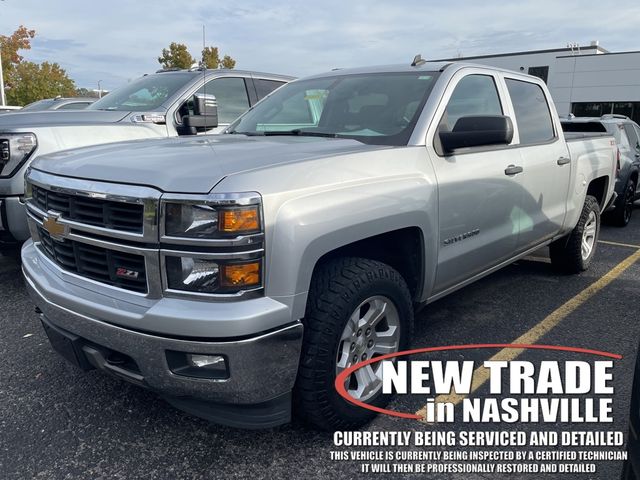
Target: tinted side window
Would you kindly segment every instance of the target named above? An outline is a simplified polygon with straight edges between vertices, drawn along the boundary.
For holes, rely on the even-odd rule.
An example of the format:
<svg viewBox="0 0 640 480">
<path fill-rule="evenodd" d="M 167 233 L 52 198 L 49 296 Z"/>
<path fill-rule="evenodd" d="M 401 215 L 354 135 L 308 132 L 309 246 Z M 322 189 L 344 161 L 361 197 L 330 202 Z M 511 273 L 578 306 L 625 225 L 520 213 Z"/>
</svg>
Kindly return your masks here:
<svg viewBox="0 0 640 480">
<path fill-rule="evenodd" d="M 228 124 L 232 122 L 249 108 L 249 102 L 245 82 L 243 78 L 226 77 L 215 79 L 209 82 L 198 91 L 200 93 L 212 94 L 216 97 L 218 105 L 218 116 L 220 124 Z"/>
<path fill-rule="evenodd" d="M 284 84 L 285 82 L 276 81 L 270 80 L 258 79 L 254 79 L 254 82 L 258 99 L 259 100 L 263 98 L 270 93 Z"/>
<path fill-rule="evenodd" d="M 440 129 L 453 130 L 458 119 L 465 116 L 486 115 L 502 115 L 503 111 L 500 102 L 497 90 L 493 77 L 485 75 L 469 75 L 461 80 L 457 85 L 450 99 L 439 126 Z"/>
<path fill-rule="evenodd" d="M 507 86 L 513 105 L 520 136 L 520 144 L 531 144 L 549 141 L 555 137 L 552 119 L 547 101 L 542 88 L 538 85 L 528 82 L 510 79 L 506 79 Z"/>
</svg>

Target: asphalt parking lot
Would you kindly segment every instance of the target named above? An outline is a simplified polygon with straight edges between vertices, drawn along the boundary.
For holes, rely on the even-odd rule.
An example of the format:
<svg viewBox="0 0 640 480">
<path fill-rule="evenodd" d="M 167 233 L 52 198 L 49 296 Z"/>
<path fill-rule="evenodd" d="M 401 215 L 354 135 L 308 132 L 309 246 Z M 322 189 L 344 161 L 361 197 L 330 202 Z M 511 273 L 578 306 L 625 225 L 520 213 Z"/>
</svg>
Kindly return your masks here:
<svg viewBox="0 0 640 480">
<path fill-rule="evenodd" d="M 294 425 L 263 431 L 246 431 L 217 426 L 175 410 L 154 394 L 96 372 L 82 373 L 53 353 L 24 288 L 18 262 L 13 259 L 0 256 L 0 356 L 2 363 L 0 378 L 0 479 L 46 478 L 361 478 L 355 463 L 330 461 L 329 452 L 335 450 L 331 436 Z M 607 285 L 563 315 L 557 316 L 551 329 L 542 331 L 533 328 L 640 248 L 640 209 L 636 209 L 635 216 L 628 228 L 603 227 L 596 260 L 588 272 L 575 276 L 561 276 L 553 272 L 544 256 L 523 260 L 427 307 L 418 317 L 414 347 L 477 343 L 510 343 L 533 329 L 541 336 L 536 343 L 592 348 L 624 355 L 615 365 L 614 425 L 607 428 L 626 432 L 633 367 L 640 331 L 638 304 L 640 297 L 640 262 L 636 262 Z M 461 427 L 429 425 L 380 415 L 366 430 L 457 429 Z M 425 400 L 419 396 L 404 396 L 394 401 L 390 408 L 408 412 L 419 411 Z M 619 479 L 620 463 L 600 464 L 596 478 Z M 467 353 L 453 352 L 446 358 L 484 360 L 496 352 L 479 350 Z M 540 351 L 524 351 L 519 358 L 534 361 L 545 356 Z M 501 429 L 566 428 L 559 426 L 534 427 L 515 424 Z M 473 395 L 484 395 L 486 387 L 481 387 Z M 553 357 L 562 361 L 564 353 Z"/>
</svg>

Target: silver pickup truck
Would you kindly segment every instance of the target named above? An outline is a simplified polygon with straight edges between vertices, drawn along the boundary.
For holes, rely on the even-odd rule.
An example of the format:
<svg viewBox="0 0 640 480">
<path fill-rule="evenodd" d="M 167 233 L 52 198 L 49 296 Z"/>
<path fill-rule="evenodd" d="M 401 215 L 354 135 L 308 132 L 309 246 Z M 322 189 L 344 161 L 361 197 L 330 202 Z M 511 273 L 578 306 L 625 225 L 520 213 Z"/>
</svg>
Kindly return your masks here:
<svg viewBox="0 0 640 480">
<path fill-rule="evenodd" d="M 612 202 L 616 166 L 614 138 L 602 135 L 566 140 L 546 85 L 537 78 L 498 69 L 459 63 L 425 63 L 415 65 L 339 70 L 289 83 L 271 94 L 230 126 L 225 135 L 131 142 L 69 151 L 35 161 L 27 174 L 26 201 L 32 238 L 22 249 L 23 270 L 29 290 L 54 349 L 85 370 L 96 368 L 157 392 L 178 408 L 222 424 L 265 428 L 289 421 L 292 413 L 321 429 L 352 428 L 370 419 L 371 412 L 346 402 L 333 388 L 337 374 L 359 361 L 405 349 L 410 343 L 415 306 L 434 301 L 548 244 L 553 264 L 566 273 L 587 270 L 596 250 L 601 212 Z M 390 399 L 381 393 L 380 369 L 369 366 L 350 375 L 344 386 L 353 398 L 379 406 Z"/>
<path fill-rule="evenodd" d="M 194 69 L 160 71 L 137 79 L 105 96 L 82 111 L 30 111 L 29 107 L 14 114 L 0 115 L 0 245 L 21 243 L 29 237 L 23 198 L 25 172 L 30 162 L 41 156 L 57 151 L 91 145 L 146 138 L 170 137 L 203 131 L 218 133 L 258 101 L 272 91 L 293 78 L 286 76 L 236 70 L 209 70 Z M 204 109 L 213 96 L 218 102 L 218 114 L 214 117 Z"/>
</svg>

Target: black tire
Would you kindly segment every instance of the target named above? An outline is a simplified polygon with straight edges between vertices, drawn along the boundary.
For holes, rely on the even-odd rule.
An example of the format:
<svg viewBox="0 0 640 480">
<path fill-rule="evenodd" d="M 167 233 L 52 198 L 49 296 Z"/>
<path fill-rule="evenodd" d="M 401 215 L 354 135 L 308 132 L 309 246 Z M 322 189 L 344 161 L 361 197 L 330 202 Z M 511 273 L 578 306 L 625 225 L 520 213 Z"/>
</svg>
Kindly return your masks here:
<svg viewBox="0 0 640 480">
<path fill-rule="evenodd" d="M 349 403 L 338 394 L 334 386 L 336 375 L 336 359 L 341 336 L 349 318 L 359 305 L 371 296 L 382 295 L 391 300 L 398 311 L 400 322 L 400 333 L 399 350 L 407 349 L 413 329 L 413 308 L 411 296 L 405 281 L 395 269 L 381 262 L 360 258 L 348 257 L 328 261 L 314 272 L 304 320 L 304 334 L 300 365 L 294 392 L 294 413 L 297 418 L 319 429 L 332 431 L 357 428 L 372 419 L 376 413 Z M 379 392 L 367 402 L 380 407 L 385 406 L 393 396 Z"/>
<path fill-rule="evenodd" d="M 597 243 L 600 230 L 600 205 L 594 196 L 586 196 L 581 214 L 577 224 L 569 235 L 555 241 L 550 246 L 550 257 L 552 265 L 561 272 L 571 274 L 579 273 L 588 269 L 596 252 Z M 594 241 L 592 249 L 589 255 L 583 259 L 582 248 L 582 242 L 586 224 L 592 212 L 595 216 L 596 228 Z"/>
<path fill-rule="evenodd" d="M 629 179 L 622 194 L 616 203 L 617 204 L 614 210 L 604 215 L 603 218 L 607 223 L 619 227 L 624 227 L 628 225 L 630 221 L 634 207 L 634 201 L 636 188 L 636 184 L 633 179 Z"/>
</svg>

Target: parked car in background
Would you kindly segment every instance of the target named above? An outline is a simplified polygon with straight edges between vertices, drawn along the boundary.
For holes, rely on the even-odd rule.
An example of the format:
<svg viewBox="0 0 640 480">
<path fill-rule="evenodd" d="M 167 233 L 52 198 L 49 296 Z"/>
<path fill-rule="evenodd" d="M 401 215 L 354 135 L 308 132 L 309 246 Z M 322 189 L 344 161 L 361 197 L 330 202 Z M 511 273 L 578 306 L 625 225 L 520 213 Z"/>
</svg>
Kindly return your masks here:
<svg viewBox="0 0 640 480">
<path fill-rule="evenodd" d="M 618 158 L 619 166 L 616 178 L 615 190 L 618 197 L 611 210 L 604 215 L 603 219 L 608 220 L 615 225 L 623 227 L 629 223 L 634 207 L 634 203 L 640 196 L 640 184 L 639 180 L 640 164 L 640 127 L 626 116 L 613 114 L 600 117 L 576 117 L 562 118 L 562 127 L 565 132 L 579 132 L 592 134 L 600 132 L 615 136 L 618 149 Z"/>
<path fill-rule="evenodd" d="M 85 97 L 71 97 L 67 98 L 59 97 L 40 100 L 29 104 L 22 108 L 21 113 L 29 111 L 31 112 L 49 110 L 73 110 L 84 109 L 99 99 L 95 98 Z"/>
<path fill-rule="evenodd" d="M 5 113 L 14 112 L 18 111 L 22 109 L 22 107 L 18 106 L 1 106 L 0 104 L 0 114 Z"/>
<path fill-rule="evenodd" d="M 43 314 L 41 318 L 54 349 L 84 369 L 97 368 L 156 391 L 177 407 L 217 422 L 246 427 L 269 427 L 288 421 L 294 404 L 299 417 L 319 428 L 350 430 L 371 418 L 372 412 L 349 403 L 334 388 L 337 375 L 358 362 L 407 348 L 411 340 L 414 306 L 437 300 L 546 245 L 554 266 L 569 274 L 587 270 L 596 252 L 601 212 L 612 202 L 617 150 L 612 136 L 564 135 L 546 85 L 540 78 L 481 65 L 413 62 L 415 64 L 340 70 L 288 83 L 243 115 L 223 135 L 102 145 L 53 154 L 34 162 L 26 175 L 26 201 L 32 238 L 22 249 L 23 270 L 30 295 Z M 346 376 L 345 389 L 354 399 L 380 407 L 390 399 L 381 392 L 380 365 L 375 363 Z"/>
<path fill-rule="evenodd" d="M 27 239 L 29 234 L 22 196 L 24 192 L 24 174 L 30 162 L 45 154 L 77 147 L 137 139 L 220 132 L 245 111 L 269 93 L 292 79 L 288 76 L 237 70 L 216 69 L 212 70 L 191 69 L 162 71 L 144 76 L 110 93 L 83 110 L 66 111 L 62 110 L 5 114 L 0 116 L 0 233 L 0 244 L 17 244 Z M 206 111 L 217 103 L 217 115 L 214 119 Z"/>
</svg>

